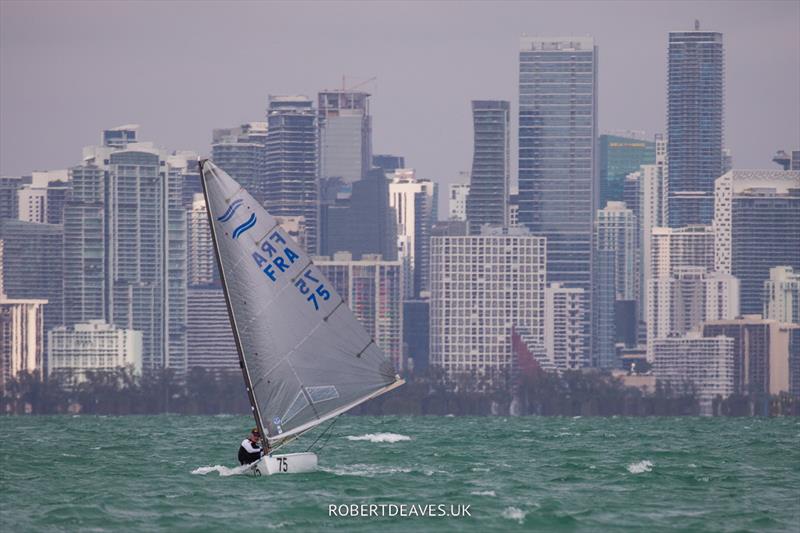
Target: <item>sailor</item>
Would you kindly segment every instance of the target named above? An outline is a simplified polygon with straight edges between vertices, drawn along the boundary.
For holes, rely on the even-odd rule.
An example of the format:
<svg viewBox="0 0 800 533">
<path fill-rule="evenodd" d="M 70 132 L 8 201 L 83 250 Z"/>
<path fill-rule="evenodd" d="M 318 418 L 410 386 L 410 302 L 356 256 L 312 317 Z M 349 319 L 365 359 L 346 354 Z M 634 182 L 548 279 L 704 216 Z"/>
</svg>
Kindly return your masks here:
<svg viewBox="0 0 800 533">
<path fill-rule="evenodd" d="M 238 452 L 238 458 L 241 465 L 250 464 L 260 459 L 264 455 L 264 451 L 261 447 L 259 443 L 261 436 L 258 428 L 253 428 L 249 437 L 243 440 Z"/>
</svg>

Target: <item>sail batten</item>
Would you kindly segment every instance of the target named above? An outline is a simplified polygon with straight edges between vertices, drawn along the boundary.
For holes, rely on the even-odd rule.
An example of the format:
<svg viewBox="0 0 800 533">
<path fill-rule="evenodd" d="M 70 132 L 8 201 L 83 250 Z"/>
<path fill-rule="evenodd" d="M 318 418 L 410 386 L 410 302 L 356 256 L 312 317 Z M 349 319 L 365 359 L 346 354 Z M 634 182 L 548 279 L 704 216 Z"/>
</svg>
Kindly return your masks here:
<svg viewBox="0 0 800 533">
<path fill-rule="evenodd" d="M 207 160 L 202 166 L 203 185 L 230 316 L 254 413 L 263 433 L 270 442 L 283 441 L 398 385 L 397 377 L 393 366 L 311 259 L 271 215 L 234 180 Z"/>
</svg>

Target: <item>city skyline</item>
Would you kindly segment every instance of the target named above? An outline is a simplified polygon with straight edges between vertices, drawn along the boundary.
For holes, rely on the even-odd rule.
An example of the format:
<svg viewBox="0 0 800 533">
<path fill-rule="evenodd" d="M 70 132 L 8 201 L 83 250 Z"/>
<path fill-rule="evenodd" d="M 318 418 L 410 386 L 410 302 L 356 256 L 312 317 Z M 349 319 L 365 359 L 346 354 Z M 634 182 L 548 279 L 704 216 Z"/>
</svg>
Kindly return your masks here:
<svg viewBox="0 0 800 533">
<path fill-rule="evenodd" d="M 257 5 L 233 15 L 214 4 L 200 4 L 188 12 L 179 5 L 126 4 L 115 6 L 87 3 L 25 5 L 6 1 L 3 5 L 0 94 L 4 114 L 0 131 L 0 175 L 23 175 L 35 170 L 71 167 L 78 149 L 97 142 L 97 131 L 122 123 L 137 122 L 157 145 L 210 153 L 210 132 L 217 127 L 264 120 L 269 94 L 304 94 L 313 99 L 319 91 L 338 88 L 342 82 L 371 93 L 375 153 L 402 154 L 421 177 L 433 179 L 443 186 L 459 181 L 459 172 L 471 168 L 470 100 L 484 98 L 512 101 L 512 181 L 516 181 L 517 45 L 521 35 L 592 35 L 599 48 L 599 132 L 643 128 L 649 135 L 666 131 L 666 72 L 668 31 L 690 30 L 698 18 L 702 28 L 725 34 L 726 60 L 725 148 L 731 148 L 736 168 L 765 168 L 775 150 L 800 145 L 800 102 L 793 95 L 800 92 L 800 72 L 786 66 L 797 65 L 796 22 L 800 7 L 790 3 L 732 4 L 732 9 L 720 9 L 720 3 L 672 4 L 590 3 L 577 10 L 574 3 L 555 3 L 471 5 L 454 13 L 449 4 L 358 6 L 346 3 L 330 13 L 337 25 L 319 27 L 311 20 L 301 39 L 266 24 L 264 48 L 249 47 L 238 61 L 222 60 L 226 50 L 213 44 L 246 36 L 274 16 L 288 21 L 284 28 L 295 27 L 292 6 L 281 4 Z M 74 74 L 90 50 L 112 80 L 128 62 L 112 61 L 119 47 L 129 50 L 135 42 L 142 68 L 133 82 L 107 92 L 107 82 L 91 83 Z M 114 40 L 104 27 L 92 27 L 110 39 L 103 48 L 91 47 L 94 41 L 73 37 L 96 17 L 108 21 Z M 148 19 L 156 30 L 166 23 L 169 31 L 140 43 L 132 32 L 141 16 Z M 326 50 L 314 45 L 341 31 L 350 36 Z M 401 35 L 382 31 L 385 25 L 369 23 L 390 20 L 405 28 Z M 309 59 L 304 69 L 283 58 L 291 50 Z M 359 25 L 352 29 L 346 13 L 358 9 Z M 212 68 L 215 76 L 198 77 L 197 69 Z M 177 83 L 159 83 L 166 69 Z M 315 10 L 323 15 L 333 8 L 319 3 Z M 497 24 L 484 25 L 489 10 Z M 459 30 L 435 28 L 446 21 Z M 190 23 L 171 24 L 177 14 Z M 71 84 L 51 83 L 64 76 Z M 203 40 L 212 31 L 219 37 Z M 754 78 L 768 83 L 747 83 Z"/>
</svg>

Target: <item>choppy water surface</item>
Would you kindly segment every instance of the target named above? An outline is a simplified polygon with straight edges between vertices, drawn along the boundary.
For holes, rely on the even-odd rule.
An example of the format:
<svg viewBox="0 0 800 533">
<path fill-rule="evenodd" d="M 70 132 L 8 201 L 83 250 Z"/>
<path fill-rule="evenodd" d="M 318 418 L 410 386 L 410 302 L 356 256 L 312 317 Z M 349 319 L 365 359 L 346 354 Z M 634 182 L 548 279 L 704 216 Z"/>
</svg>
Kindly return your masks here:
<svg viewBox="0 0 800 533">
<path fill-rule="evenodd" d="M 381 417 L 346 417 L 339 420 L 320 456 L 321 471 L 312 474 L 263 477 L 240 475 L 234 458 L 238 445 L 252 425 L 250 418 L 234 416 L 204 417 L 64 417 L 0 418 L 1 471 L 0 522 L 4 531 L 131 531 L 174 530 L 210 531 L 251 528 L 296 531 L 331 529 L 354 531 L 506 530 L 577 531 L 800 531 L 800 422 L 796 419 L 623 418 Z M 344 518 L 328 517 L 328 505 L 367 504 L 469 505 L 470 518 Z M 303 451 L 317 435 L 311 435 L 291 451 Z"/>
</svg>

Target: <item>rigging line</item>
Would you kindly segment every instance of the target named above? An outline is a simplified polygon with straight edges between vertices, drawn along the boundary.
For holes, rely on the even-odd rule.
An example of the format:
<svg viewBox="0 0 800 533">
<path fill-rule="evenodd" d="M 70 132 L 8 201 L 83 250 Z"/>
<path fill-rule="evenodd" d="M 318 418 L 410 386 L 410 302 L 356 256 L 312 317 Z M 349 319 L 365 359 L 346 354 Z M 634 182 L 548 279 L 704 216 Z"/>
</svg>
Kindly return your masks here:
<svg viewBox="0 0 800 533">
<path fill-rule="evenodd" d="M 335 425 L 339 417 L 335 417 L 331 423 L 315 440 L 306 450 L 306 452 L 310 451 L 317 442 Z M 326 440 L 323 444 L 323 445 L 320 449 L 326 444 L 328 439 L 326 439 Z"/>
</svg>

